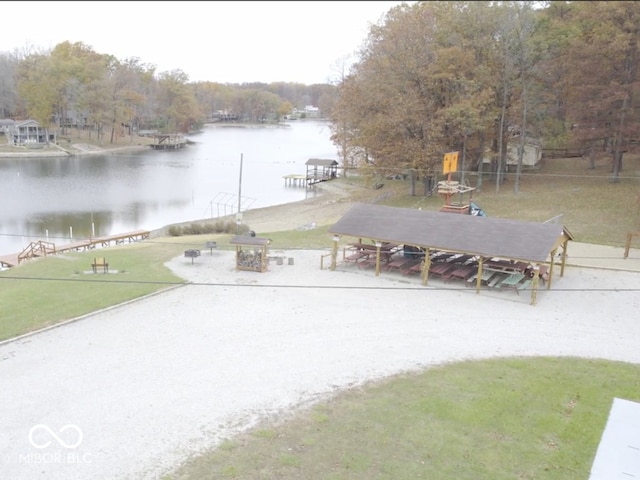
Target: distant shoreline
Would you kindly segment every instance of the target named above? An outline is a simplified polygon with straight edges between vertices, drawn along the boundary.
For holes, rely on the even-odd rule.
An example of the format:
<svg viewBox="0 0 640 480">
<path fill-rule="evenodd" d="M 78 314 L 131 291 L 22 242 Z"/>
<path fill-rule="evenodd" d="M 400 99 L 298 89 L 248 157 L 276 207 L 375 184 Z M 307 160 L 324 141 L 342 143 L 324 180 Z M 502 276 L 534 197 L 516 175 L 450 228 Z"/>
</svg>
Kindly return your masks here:
<svg viewBox="0 0 640 480">
<path fill-rule="evenodd" d="M 45 149 L 29 151 L 11 152 L 4 152 L 0 151 L 0 158 L 41 158 L 68 157 L 85 156 L 116 153 L 139 151 L 143 150 L 150 149 L 149 145 L 130 145 L 111 148 L 93 147 L 84 149 L 80 148 L 70 151 L 64 149 L 60 147 L 53 149 Z"/>
</svg>

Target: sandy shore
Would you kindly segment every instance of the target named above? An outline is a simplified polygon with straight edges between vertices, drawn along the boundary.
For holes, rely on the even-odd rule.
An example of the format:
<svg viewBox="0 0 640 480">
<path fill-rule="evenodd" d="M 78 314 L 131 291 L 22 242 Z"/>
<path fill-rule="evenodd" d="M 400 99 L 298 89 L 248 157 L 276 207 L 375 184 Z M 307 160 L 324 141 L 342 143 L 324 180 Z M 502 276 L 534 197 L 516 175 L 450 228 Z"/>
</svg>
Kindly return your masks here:
<svg viewBox="0 0 640 480">
<path fill-rule="evenodd" d="M 415 371 L 446 362 L 502 356 L 558 355 L 640 362 L 640 325 L 637 321 L 639 273 L 569 266 L 563 278 L 557 278 L 552 290 L 539 291 L 537 306 L 530 306 L 528 293 L 518 295 L 513 291 L 475 293 L 475 289 L 433 281 L 425 288 L 417 278 L 388 273 L 377 277 L 372 272 L 341 264 L 336 271 L 320 270 L 320 258 L 328 251 L 273 250 L 270 255 L 284 257 L 282 266 L 273 261 L 266 273 L 236 271 L 233 251 L 206 252 L 195 261 L 177 256 L 166 265 L 191 284 L 85 317 L 61 327 L 0 345 L 0 384 L 4 385 L 0 409 L 0 455 L 4 479 L 155 479 L 189 457 L 270 416 L 283 416 L 344 389 L 402 372 Z"/>
</svg>

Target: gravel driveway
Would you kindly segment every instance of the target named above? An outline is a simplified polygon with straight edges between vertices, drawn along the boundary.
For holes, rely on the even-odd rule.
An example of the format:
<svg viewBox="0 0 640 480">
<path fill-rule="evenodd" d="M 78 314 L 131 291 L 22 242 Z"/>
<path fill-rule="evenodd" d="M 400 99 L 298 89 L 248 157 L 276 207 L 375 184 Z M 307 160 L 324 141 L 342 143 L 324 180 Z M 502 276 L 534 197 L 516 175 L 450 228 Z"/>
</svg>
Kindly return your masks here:
<svg viewBox="0 0 640 480">
<path fill-rule="evenodd" d="M 337 271 L 319 270 L 321 251 L 292 251 L 279 253 L 293 259 L 293 265 L 271 263 L 268 273 L 236 272 L 233 252 L 204 253 L 192 264 L 190 259 L 179 257 L 167 264 L 178 274 L 194 283 L 86 317 L 76 322 L 0 345 L 0 458 L 2 479 L 24 480 L 156 479 L 181 461 L 268 416 L 281 415 L 349 387 L 395 374 L 456 360 L 502 356 L 555 355 L 605 358 L 640 363 L 640 324 L 637 320 L 640 302 L 636 289 L 639 284 L 639 273 L 568 267 L 564 277 L 556 277 L 553 289 L 539 291 L 537 306 L 530 306 L 528 293 L 481 291 L 434 281 L 424 288 L 417 278 L 361 271 L 354 267 L 340 267 Z"/>
</svg>

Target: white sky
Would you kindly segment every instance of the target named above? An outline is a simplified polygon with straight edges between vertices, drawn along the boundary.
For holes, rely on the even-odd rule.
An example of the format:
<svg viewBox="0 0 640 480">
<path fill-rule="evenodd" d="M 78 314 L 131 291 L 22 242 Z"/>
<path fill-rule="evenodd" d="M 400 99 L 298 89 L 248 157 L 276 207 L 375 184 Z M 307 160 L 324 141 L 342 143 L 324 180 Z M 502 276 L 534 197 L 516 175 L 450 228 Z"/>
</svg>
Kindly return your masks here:
<svg viewBox="0 0 640 480">
<path fill-rule="evenodd" d="M 136 57 L 143 63 L 156 66 L 156 72 L 180 69 L 188 75 L 190 81 L 208 81 L 224 83 L 273 82 L 326 83 L 338 77 L 338 65 L 346 59 L 354 60 L 356 51 L 367 37 L 369 26 L 378 22 L 389 9 L 402 3 L 398 1 L 105 1 L 47 1 L 41 2 L 3 1 L 2 41 L 0 52 L 22 51 L 26 48 L 50 49 L 62 41 L 82 42 L 100 53 L 111 54 L 121 60 Z"/>
</svg>

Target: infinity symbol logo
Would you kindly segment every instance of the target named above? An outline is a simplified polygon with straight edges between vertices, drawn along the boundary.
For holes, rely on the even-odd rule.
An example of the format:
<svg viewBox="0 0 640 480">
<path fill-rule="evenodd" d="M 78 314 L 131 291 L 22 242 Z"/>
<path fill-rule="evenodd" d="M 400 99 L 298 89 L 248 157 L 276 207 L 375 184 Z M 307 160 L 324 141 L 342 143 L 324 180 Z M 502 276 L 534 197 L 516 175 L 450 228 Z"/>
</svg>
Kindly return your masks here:
<svg viewBox="0 0 640 480">
<path fill-rule="evenodd" d="M 67 443 L 46 425 L 42 424 L 37 424 L 32 427 L 29 432 L 29 443 L 36 448 L 41 449 L 46 448 L 51 445 L 52 441 L 47 439 L 43 442 L 38 442 L 34 437 L 34 433 L 39 430 L 43 430 L 56 440 L 59 445 L 68 449 L 75 449 L 82 443 L 83 437 L 82 430 L 77 425 L 69 424 L 62 427 L 59 432 L 61 434 L 68 430 L 72 430 L 76 432 L 78 438 L 75 443 Z"/>
</svg>

